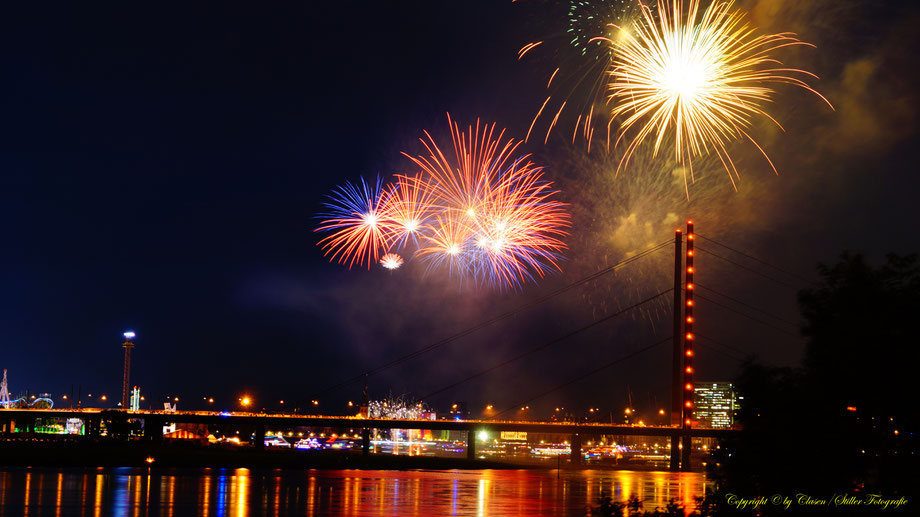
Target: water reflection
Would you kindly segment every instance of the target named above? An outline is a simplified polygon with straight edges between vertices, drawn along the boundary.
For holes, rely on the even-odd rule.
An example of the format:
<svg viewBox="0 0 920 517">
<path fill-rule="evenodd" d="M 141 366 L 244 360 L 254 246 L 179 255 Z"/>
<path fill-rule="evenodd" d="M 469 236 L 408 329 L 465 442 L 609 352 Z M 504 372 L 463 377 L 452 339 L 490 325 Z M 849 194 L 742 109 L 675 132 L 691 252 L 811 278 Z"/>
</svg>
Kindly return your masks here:
<svg viewBox="0 0 920 517">
<path fill-rule="evenodd" d="M 0 469 L 0 517 L 11 516 L 110 515 L 132 517 L 197 515 L 201 516 L 244 517 L 259 515 L 424 516 L 439 514 L 482 516 L 551 515 L 586 515 L 586 507 L 596 504 L 601 494 L 609 494 L 617 501 L 636 495 L 648 510 L 664 506 L 670 499 L 682 503 L 688 510 L 695 507 L 695 498 L 703 494 L 706 481 L 701 473 L 689 473 L 574 470 L 559 474 L 552 470 L 385 471 L 344 470 L 340 471 L 299 471 L 231 469 L 24 469 Z"/>
</svg>

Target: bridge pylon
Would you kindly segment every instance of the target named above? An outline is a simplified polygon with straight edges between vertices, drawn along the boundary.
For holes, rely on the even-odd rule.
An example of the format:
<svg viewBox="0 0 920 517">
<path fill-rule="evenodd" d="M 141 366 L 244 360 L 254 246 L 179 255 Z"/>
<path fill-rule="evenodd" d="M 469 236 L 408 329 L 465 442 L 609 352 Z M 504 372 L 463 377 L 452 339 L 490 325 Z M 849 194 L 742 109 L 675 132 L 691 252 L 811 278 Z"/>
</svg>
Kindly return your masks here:
<svg viewBox="0 0 920 517">
<path fill-rule="evenodd" d="M 681 281 L 683 270 L 682 231 L 679 227 L 675 232 L 675 240 L 673 302 L 672 310 L 673 314 L 671 401 L 671 414 L 670 425 L 676 428 L 681 425 L 682 407 L 682 394 L 681 385 L 683 356 L 682 323 L 682 298 Z M 680 459 L 678 444 L 680 435 L 676 432 L 670 436 L 670 457 L 669 470 L 678 472 Z"/>
<path fill-rule="evenodd" d="M 693 405 L 693 379 L 694 369 L 693 365 L 695 336 L 693 331 L 694 325 L 694 293 L 695 289 L 694 278 L 694 227 L 692 220 L 687 222 L 687 240 L 684 276 L 685 282 L 684 320 L 683 342 L 684 346 L 683 363 L 683 415 L 681 426 L 685 432 L 682 437 L 681 471 L 690 471 L 691 467 L 690 457 L 692 441 L 689 431 L 692 423 Z"/>
</svg>

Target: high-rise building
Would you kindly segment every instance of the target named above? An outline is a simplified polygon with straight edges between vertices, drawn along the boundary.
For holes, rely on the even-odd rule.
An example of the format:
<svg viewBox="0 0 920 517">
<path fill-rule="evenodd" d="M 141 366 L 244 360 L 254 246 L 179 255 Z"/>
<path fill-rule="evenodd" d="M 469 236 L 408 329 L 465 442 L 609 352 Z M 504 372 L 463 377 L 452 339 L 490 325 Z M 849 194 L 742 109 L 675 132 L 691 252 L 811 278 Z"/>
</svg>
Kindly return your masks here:
<svg viewBox="0 0 920 517">
<path fill-rule="evenodd" d="M 719 428 L 733 427 L 734 418 L 739 406 L 739 398 L 732 383 L 728 382 L 694 382 L 694 407 L 693 418 L 700 427 Z"/>
<path fill-rule="evenodd" d="M 135 386 L 131 391 L 130 402 L 130 411 L 139 411 L 140 405 L 140 391 L 139 387 Z"/>
</svg>

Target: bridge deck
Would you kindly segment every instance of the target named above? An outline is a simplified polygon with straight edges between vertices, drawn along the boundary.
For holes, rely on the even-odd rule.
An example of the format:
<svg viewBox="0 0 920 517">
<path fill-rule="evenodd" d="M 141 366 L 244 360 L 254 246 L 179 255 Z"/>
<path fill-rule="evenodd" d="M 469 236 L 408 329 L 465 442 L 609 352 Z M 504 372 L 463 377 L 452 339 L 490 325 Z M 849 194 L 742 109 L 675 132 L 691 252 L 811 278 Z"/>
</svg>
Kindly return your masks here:
<svg viewBox="0 0 920 517">
<path fill-rule="evenodd" d="M 11 419 L 49 417 L 65 418 L 98 419 L 150 418 L 172 423 L 259 425 L 278 427 L 309 427 L 446 430 L 499 432 L 504 431 L 531 432 L 529 433 L 636 436 L 671 436 L 677 434 L 699 437 L 722 437 L 738 431 L 734 429 L 691 428 L 687 431 L 677 427 L 622 425 L 598 423 L 546 422 L 483 420 L 398 420 L 337 416 L 248 413 L 237 412 L 229 413 L 186 411 L 126 411 L 91 409 L 74 410 L 56 409 L 0 409 L 0 419 Z"/>
</svg>

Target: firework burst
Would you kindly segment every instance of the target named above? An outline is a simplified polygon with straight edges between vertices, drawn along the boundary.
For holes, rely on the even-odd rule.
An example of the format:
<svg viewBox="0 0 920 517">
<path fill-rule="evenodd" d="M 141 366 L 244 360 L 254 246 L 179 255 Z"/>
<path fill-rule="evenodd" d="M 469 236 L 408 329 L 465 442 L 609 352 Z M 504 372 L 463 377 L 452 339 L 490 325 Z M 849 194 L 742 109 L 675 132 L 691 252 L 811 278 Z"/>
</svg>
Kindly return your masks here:
<svg viewBox="0 0 920 517">
<path fill-rule="evenodd" d="M 689 0 L 686 10 L 683 0 L 658 0 L 657 20 L 647 6 L 642 8 L 643 22 L 636 22 L 628 29 L 619 28 L 617 35 L 608 39 L 613 55 L 607 87 L 612 117 L 622 117 L 617 144 L 625 138 L 629 143 L 616 171 L 627 165 L 632 154 L 647 137 L 654 137 L 654 154 L 669 137 L 674 143 L 674 156 L 677 162 L 688 166 L 689 180 L 685 175 L 685 186 L 693 179 L 692 158 L 711 154 L 717 155 L 734 184 L 739 175 L 726 147 L 730 142 L 742 139 L 750 141 L 776 170 L 769 158 L 748 132 L 754 118 L 765 117 L 783 128 L 763 109 L 775 92 L 768 84 L 782 83 L 794 85 L 812 92 L 827 101 L 806 83 L 803 77 L 817 78 L 807 71 L 783 67 L 782 63 L 770 56 L 772 51 L 789 46 L 813 46 L 799 40 L 791 32 L 757 36 L 740 11 L 733 11 L 731 2 L 714 1 L 701 13 L 698 0 Z"/>
<path fill-rule="evenodd" d="M 403 258 L 397 254 L 393 253 L 387 253 L 380 258 L 380 264 L 385 268 L 390 270 L 394 270 L 399 268 L 404 262 Z"/>
<path fill-rule="evenodd" d="M 330 231 L 333 233 L 318 242 L 330 260 L 336 260 L 340 263 L 348 263 L 349 270 L 355 263 L 362 267 L 366 262 L 368 268 L 379 259 L 380 250 L 384 248 L 392 233 L 392 221 L 384 218 L 380 205 L 382 181 L 379 176 L 375 184 L 367 184 L 362 177 L 360 185 L 347 183 L 330 196 L 330 201 L 324 205 L 331 211 L 321 216 L 326 218 L 315 231 L 320 232 Z"/>
<path fill-rule="evenodd" d="M 541 180 L 541 169 L 535 168 L 529 163 L 518 159 L 498 180 L 490 207 L 477 222 L 477 244 L 484 250 L 492 273 L 498 281 L 512 284 L 531 277 L 530 270 L 542 277 L 551 269 L 558 269 L 559 252 L 566 248 L 561 238 L 566 235 L 565 229 L 569 223 L 569 217 L 562 203 L 552 200 L 554 193 L 550 185 Z"/>
<path fill-rule="evenodd" d="M 504 137 L 504 131 L 496 131 L 495 124 L 469 126 L 464 133 L 448 116 L 453 154 L 445 154 L 428 132 L 421 141 L 427 151 L 426 155 L 413 156 L 405 153 L 425 174 L 437 200 L 436 204 L 441 212 L 436 218 L 437 223 L 420 247 L 417 255 L 429 258 L 435 267 L 446 263 L 450 272 L 469 272 L 482 283 L 513 286 L 560 268 L 558 262 L 565 247 L 561 239 L 570 223 L 564 204 L 552 199 L 556 192 L 549 183 L 542 179 L 542 168 L 535 166 L 527 155 L 511 159 L 520 143 Z"/>
<path fill-rule="evenodd" d="M 386 400 L 373 400 L 368 403 L 368 416 L 371 418 L 383 419 L 406 420 L 421 419 L 423 414 L 430 410 L 422 403 L 409 403 L 406 396 L 396 396 L 390 395 Z"/>
<path fill-rule="evenodd" d="M 418 169 L 413 175 L 397 175 L 395 183 L 385 188 L 378 181 L 374 189 L 362 180 L 360 186 L 348 184 L 336 191 L 327 206 L 333 209 L 317 230 L 334 232 L 319 242 L 328 257 L 341 263 L 364 265 L 378 260 L 387 269 L 397 269 L 404 261 L 395 251 L 415 247 L 414 255 L 428 263 L 429 270 L 446 269 L 450 275 L 473 276 L 479 284 L 513 287 L 558 270 L 570 221 L 565 204 L 554 199 L 556 192 L 543 177 L 542 169 L 533 164 L 526 155 L 512 159 L 520 143 L 506 137 L 494 124 L 469 126 L 465 132 L 448 116 L 453 152 L 444 153 L 428 132 L 421 141 L 427 153 L 415 156 L 404 153 Z"/>
</svg>

